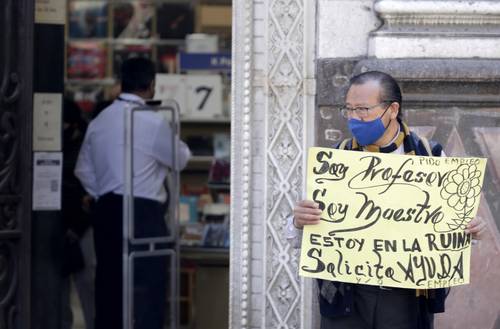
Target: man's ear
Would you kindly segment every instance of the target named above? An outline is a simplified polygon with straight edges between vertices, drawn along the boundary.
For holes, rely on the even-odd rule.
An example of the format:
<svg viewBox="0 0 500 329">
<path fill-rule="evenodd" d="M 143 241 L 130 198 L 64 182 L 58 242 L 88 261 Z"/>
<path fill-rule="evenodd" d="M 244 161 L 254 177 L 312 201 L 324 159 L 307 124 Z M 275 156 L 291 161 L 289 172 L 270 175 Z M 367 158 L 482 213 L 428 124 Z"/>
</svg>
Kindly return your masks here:
<svg viewBox="0 0 500 329">
<path fill-rule="evenodd" d="M 153 80 L 150 85 L 149 88 L 149 90 L 151 94 L 151 98 L 153 98 L 155 93 L 155 80 Z"/>
<path fill-rule="evenodd" d="M 391 119 L 396 119 L 398 115 L 400 107 L 400 104 L 396 102 L 394 102 L 389 106 L 391 107 L 390 111 L 391 117 Z"/>
</svg>

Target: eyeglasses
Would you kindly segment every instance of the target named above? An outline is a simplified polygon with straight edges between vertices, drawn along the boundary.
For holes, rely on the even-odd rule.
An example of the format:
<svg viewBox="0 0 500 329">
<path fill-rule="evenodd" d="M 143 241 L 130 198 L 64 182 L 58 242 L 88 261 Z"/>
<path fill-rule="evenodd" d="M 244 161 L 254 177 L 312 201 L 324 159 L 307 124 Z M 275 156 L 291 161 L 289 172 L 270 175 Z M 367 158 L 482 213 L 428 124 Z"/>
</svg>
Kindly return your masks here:
<svg viewBox="0 0 500 329">
<path fill-rule="evenodd" d="M 344 118 L 349 118 L 353 116 L 354 113 L 357 117 L 363 118 L 367 117 L 372 110 L 377 107 L 383 104 L 390 103 L 392 104 L 393 101 L 384 101 L 380 103 L 369 107 L 358 107 L 352 108 L 345 106 L 341 107 L 340 110 L 341 113 Z"/>
</svg>

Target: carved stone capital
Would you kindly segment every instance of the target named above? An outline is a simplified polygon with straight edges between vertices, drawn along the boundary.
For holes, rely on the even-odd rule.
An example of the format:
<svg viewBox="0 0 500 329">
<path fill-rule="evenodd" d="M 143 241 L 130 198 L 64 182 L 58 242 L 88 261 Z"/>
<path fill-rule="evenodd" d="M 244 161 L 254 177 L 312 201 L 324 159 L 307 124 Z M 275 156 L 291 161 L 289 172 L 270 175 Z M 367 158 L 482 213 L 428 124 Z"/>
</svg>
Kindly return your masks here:
<svg viewBox="0 0 500 329">
<path fill-rule="evenodd" d="M 487 58 L 494 58 L 499 56 L 498 51 L 500 31 L 500 2 L 494 1 L 463 1 L 459 0 L 437 1 L 411 0 L 379 0 L 374 5 L 374 9 L 384 24 L 377 30 L 371 33 L 369 43 L 369 55 L 381 58 L 451 58 L 468 58 L 472 57 Z"/>
</svg>

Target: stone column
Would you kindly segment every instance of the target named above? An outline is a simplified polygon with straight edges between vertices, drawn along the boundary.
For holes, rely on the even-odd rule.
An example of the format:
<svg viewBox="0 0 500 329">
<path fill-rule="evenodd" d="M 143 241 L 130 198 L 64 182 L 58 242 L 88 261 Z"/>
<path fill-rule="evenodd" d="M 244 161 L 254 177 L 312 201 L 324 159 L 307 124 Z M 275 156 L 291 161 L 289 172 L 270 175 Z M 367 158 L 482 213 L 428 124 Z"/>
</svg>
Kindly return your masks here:
<svg viewBox="0 0 500 329">
<path fill-rule="evenodd" d="M 293 205 L 302 196 L 304 188 L 305 150 L 312 143 L 315 86 L 314 79 L 315 39 L 315 0 L 235 0 L 233 4 L 233 73 L 232 98 L 231 243 L 230 328 L 236 329 L 253 328 L 310 328 L 314 327 L 312 312 L 313 281 L 298 278 L 298 250 L 293 248 L 285 238 L 286 217 L 291 214 Z"/>
</svg>

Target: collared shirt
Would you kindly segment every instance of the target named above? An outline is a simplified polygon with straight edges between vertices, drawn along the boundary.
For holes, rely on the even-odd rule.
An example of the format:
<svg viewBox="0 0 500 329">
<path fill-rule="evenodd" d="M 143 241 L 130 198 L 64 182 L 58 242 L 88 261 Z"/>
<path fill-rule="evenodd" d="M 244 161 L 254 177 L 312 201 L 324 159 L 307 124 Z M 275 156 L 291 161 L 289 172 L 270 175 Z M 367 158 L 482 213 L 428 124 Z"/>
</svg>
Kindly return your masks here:
<svg viewBox="0 0 500 329">
<path fill-rule="evenodd" d="M 110 192 L 123 195 L 124 183 L 124 143 L 125 111 L 145 104 L 143 99 L 133 94 L 123 93 L 111 105 L 104 110 L 89 124 L 79 155 L 75 169 L 75 173 L 88 193 L 96 198 Z M 166 201 L 167 196 L 164 183 L 168 168 L 174 168 L 172 152 L 172 133 L 166 118 L 160 113 L 149 111 L 141 111 L 134 114 L 133 150 L 133 165 L 134 169 L 133 178 L 133 184 L 134 196 L 155 200 L 162 202 Z M 179 170 L 185 167 L 191 154 L 186 144 L 178 140 L 178 147 L 177 162 L 175 169 Z"/>
</svg>

